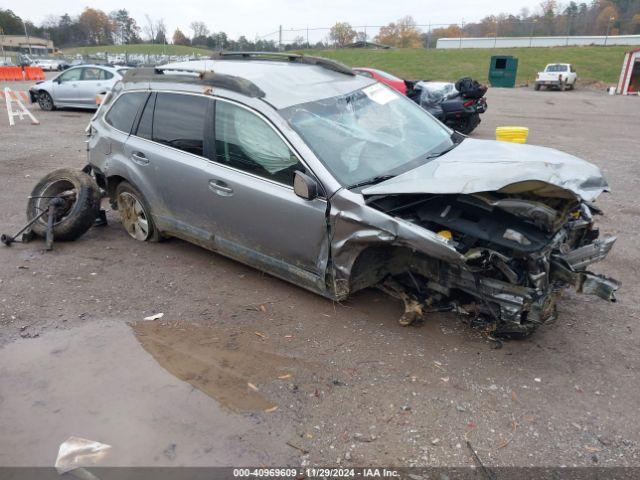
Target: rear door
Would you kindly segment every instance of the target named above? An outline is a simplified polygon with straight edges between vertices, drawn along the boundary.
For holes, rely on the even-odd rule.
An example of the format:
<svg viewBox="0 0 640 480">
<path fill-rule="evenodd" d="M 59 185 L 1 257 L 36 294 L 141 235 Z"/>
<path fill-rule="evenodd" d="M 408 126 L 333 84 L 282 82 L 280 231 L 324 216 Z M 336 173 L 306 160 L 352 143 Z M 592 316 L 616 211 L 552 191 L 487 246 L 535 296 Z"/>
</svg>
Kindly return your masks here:
<svg viewBox="0 0 640 480">
<path fill-rule="evenodd" d="M 207 118 L 212 115 L 213 102 L 210 98 L 200 95 L 159 92 L 151 95 L 140 117 L 135 133 L 129 138 L 125 147 L 131 169 L 136 172 L 136 185 L 150 204 L 151 212 L 160 229 L 180 234 L 203 243 L 212 236 L 211 226 L 203 222 L 198 212 L 204 209 L 199 204 L 202 200 L 202 192 L 196 191 L 203 177 L 202 166 L 208 162 L 205 157 L 209 142 L 205 142 L 205 127 L 208 122 Z"/>
<path fill-rule="evenodd" d="M 96 97 L 99 93 L 110 90 L 110 81 L 113 77 L 113 73 L 98 67 L 85 67 L 83 70 L 80 82 L 78 88 L 79 92 L 78 97 L 78 102 L 83 106 L 92 107 L 96 107 Z"/>
</svg>

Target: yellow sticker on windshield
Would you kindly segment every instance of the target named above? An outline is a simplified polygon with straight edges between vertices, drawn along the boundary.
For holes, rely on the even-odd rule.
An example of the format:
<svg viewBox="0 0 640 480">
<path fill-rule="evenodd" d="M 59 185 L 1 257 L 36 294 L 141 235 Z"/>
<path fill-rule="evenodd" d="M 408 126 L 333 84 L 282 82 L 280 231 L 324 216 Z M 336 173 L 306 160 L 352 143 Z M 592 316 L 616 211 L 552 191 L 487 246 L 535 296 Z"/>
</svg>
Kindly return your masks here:
<svg viewBox="0 0 640 480">
<path fill-rule="evenodd" d="M 377 83 L 367 87 L 362 90 L 369 98 L 380 105 L 384 105 L 391 101 L 395 100 L 398 98 L 396 94 L 389 89 L 385 87 L 381 84 Z"/>
</svg>

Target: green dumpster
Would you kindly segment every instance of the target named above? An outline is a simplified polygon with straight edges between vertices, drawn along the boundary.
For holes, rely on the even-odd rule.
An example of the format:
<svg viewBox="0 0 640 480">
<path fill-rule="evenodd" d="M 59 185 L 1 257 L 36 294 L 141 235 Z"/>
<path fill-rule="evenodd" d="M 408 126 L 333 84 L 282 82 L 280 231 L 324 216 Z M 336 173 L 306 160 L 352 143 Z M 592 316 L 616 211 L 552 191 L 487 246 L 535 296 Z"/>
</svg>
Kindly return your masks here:
<svg viewBox="0 0 640 480">
<path fill-rule="evenodd" d="M 518 59 L 516 57 L 503 55 L 495 55 L 491 57 L 488 80 L 492 87 L 500 87 L 513 88 L 515 85 L 518 63 Z"/>
</svg>

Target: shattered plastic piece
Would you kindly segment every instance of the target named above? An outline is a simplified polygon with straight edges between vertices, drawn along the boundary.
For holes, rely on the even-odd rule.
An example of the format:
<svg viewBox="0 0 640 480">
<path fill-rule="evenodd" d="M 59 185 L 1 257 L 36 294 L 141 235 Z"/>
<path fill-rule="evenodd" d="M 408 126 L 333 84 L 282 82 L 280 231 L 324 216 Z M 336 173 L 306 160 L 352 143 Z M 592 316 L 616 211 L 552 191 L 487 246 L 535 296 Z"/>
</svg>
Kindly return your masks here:
<svg viewBox="0 0 640 480">
<path fill-rule="evenodd" d="M 164 313 L 158 313 L 144 318 L 143 320 L 148 321 L 153 321 L 162 318 L 164 315 Z"/>
<path fill-rule="evenodd" d="M 71 436 L 64 442 L 60 446 L 57 458 L 55 464 L 56 471 L 61 475 L 75 469 L 99 465 L 112 447 L 109 445 L 79 437 Z"/>
</svg>

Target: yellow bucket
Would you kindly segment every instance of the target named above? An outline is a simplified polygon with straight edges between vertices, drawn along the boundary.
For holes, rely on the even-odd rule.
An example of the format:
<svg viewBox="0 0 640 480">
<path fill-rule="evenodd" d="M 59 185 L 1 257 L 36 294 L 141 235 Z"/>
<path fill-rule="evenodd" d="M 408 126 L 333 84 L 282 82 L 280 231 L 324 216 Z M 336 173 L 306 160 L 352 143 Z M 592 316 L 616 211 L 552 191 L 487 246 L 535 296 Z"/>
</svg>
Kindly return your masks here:
<svg viewBox="0 0 640 480">
<path fill-rule="evenodd" d="M 496 140 L 501 141 L 517 143 L 526 143 L 528 135 L 529 130 L 527 127 L 506 126 L 502 127 L 496 127 Z"/>
</svg>

